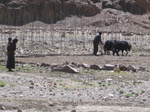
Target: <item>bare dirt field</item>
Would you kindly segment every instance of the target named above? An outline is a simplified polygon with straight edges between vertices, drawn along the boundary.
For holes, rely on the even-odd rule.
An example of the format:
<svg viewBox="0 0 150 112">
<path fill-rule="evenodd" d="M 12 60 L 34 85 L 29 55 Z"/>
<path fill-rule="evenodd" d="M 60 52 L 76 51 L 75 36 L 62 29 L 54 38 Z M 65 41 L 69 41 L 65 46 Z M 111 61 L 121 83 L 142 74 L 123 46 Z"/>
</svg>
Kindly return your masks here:
<svg viewBox="0 0 150 112">
<path fill-rule="evenodd" d="M 18 27 L 14 26 L 0 25 L 0 99 L 0 112 L 150 112 L 150 35 L 150 18 L 149 14 L 143 15 L 143 16 L 126 13 L 112 9 L 104 9 L 101 13 L 92 17 L 84 17 L 80 18 L 75 16 L 66 18 L 65 20 L 60 21 L 53 25 L 50 25 L 37 21 L 31 23 L 23 26 Z M 103 31 L 102 41 L 117 39 L 118 40 L 126 40 L 132 45 L 132 49 L 128 56 L 120 56 L 104 55 L 94 56 L 87 53 L 91 53 L 93 49 L 93 44 L 92 42 L 93 38 L 99 31 Z M 103 70 L 96 70 L 79 67 L 75 67 L 80 73 L 71 73 L 59 71 L 52 71 L 50 67 L 44 67 L 40 66 L 42 63 L 51 65 L 62 64 L 67 63 L 65 62 L 79 64 L 98 65 L 103 66 L 107 64 L 117 65 L 116 64 L 135 67 L 137 71 L 125 71 Z M 16 54 L 16 69 L 12 72 L 7 72 L 6 66 L 6 46 L 8 37 L 17 38 L 19 39 Z"/>
<path fill-rule="evenodd" d="M 150 70 L 150 56 L 110 56 L 103 55 L 95 56 L 89 55 L 81 56 L 83 55 L 64 56 L 60 56 L 54 55 L 56 56 L 34 57 L 16 57 L 17 62 L 26 62 L 21 65 L 17 64 L 20 68 L 16 67 L 15 72 L 9 72 L 5 69 L 0 72 L 0 108 L 0 112 L 20 112 L 19 109 L 23 112 L 149 112 L 150 110 Z M 119 72 L 100 70 L 83 69 L 78 73 L 53 72 L 47 68 L 39 71 L 40 68 L 36 67 L 32 65 L 30 67 L 24 68 L 26 66 L 32 64 L 30 63 L 40 63 L 55 64 L 53 63 L 62 64 L 68 62 L 72 63 L 72 62 L 81 64 L 84 63 L 91 65 L 94 64 L 102 65 L 109 64 L 122 64 L 127 66 L 130 65 L 135 66 L 136 69 L 142 67 L 146 69 L 143 71 L 138 71 L 134 72 L 130 71 L 121 71 Z M 32 67 L 38 70 L 36 72 L 22 72 L 22 69 L 32 69 Z M 1 61 L 1 66 L 5 66 L 5 62 Z M 3 82 L 4 86 L 1 86 Z"/>
<path fill-rule="evenodd" d="M 55 63 L 62 64 L 66 62 L 84 63 L 91 64 L 97 64 L 101 65 L 108 64 L 122 64 L 133 65 L 137 67 L 144 67 L 148 69 L 150 69 L 150 57 L 148 56 L 118 56 L 104 55 L 94 56 L 90 54 L 86 54 L 88 55 L 74 55 L 66 56 L 56 55 L 52 56 L 36 57 L 27 57 L 21 58 L 17 57 L 16 60 L 16 61 L 20 61 L 28 63 L 36 62 L 39 63 L 46 63 L 50 64 Z"/>
<path fill-rule="evenodd" d="M 105 27 L 99 30 L 95 28 L 93 32 L 89 29 L 81 29 L 73 31 L 71 30 L 67 30 L 63 27 L 60 31 L 52 27 L 47 27 L 39 28 L 38 26 L 34 27 L 30 25 L 29 27 L 24 26 L 19 29 L 15 28 L 10 29 L 10 35 L 7 26 L 3 26 L 4 29 L 1 34 L 1 52 L 4 51 L 0 56 L 2 56 L 0 63 L 0 112 L 71 112 L 150 112 L 150 64 L 149 29 L 146 30 L 142 27 L 130 25 L 123 22 L 122 24 L 114 25 L 111 27 Z M 126 56 L 120 56 L 104 55 L 94 56 L 88 53 L 92 53 L 92 39 L 98 31 L 103 31 L 107 33 L 102 35 L 103 42 L 110 39 L 127 40 L 133 47 L 131 52 Z M 80 73 L 71 73 L 59 71 L 52 71 L 50 67 L 40 67 L 42 63 L 51 65 L 62 64 L 67 63 L 65 62 L 79 64 L 97 65 L 104 66 L 105 64 L 122 65 L 135 67 L 137 71 L 126 71 L 102 70 L 96 70 L 79 67 L 75 67 Z M 18 37 L 19 41 L 16 53 L 16 69 L 12 72 L 8 72 L 5 67 L 6 63 L 5 48 L 7 41 L 6 37 L 12 36 L 13 38 Z M 129 29 L 132 35 L 133 36 L 123 36 L 121 33 L 117 34 L 119 27 L 124 30 L 120 30 L 127 33 Z M 63 23 L 63 21 L 57 24 L 59 26 Z M 131 27 L 129 28 L 123 27 L 125 25 Z M 75 22 L 79 19 L 78 18 L 74 18 Z M 115 31 L 109 31 L 113 29 Z M 142 70 L 138 69 L 142 68 Z"/>
</svg>

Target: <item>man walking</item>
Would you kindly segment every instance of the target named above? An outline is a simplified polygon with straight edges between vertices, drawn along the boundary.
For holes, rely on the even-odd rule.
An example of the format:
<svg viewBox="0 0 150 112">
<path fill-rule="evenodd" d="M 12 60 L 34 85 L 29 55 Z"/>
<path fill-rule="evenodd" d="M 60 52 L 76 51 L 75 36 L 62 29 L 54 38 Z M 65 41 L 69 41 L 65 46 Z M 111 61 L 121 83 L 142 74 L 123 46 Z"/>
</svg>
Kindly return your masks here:
<svg viewBox="0 0 150 112">
<path fill-rule="evenodd" d="M 99 32 L 99 35 L 95 36 L 94 40 L 93 41 L 93 55 L 97 55 L 98 49 L 98 45 L 101 43 L 102 44 L 101 38 L 102 32 Z"/>
</svg>

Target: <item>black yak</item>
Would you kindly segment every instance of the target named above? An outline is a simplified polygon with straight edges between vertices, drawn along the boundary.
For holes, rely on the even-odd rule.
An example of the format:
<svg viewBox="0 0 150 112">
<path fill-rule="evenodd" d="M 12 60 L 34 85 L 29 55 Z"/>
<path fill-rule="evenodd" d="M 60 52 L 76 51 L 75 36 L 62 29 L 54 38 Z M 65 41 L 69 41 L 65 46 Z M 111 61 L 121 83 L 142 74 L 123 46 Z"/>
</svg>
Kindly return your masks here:
<svg viewBox="0 0 150 112">
<path fill-rule="evenodd" d="M 131 45 L 126 41 L 115 41 L 113 44 L 112 48 L 113 54 L 114 56 L 115 54 L 116 53 L 119 57 L 119 51 L 122 51 L 122 56 L 125 49 L 126 52 L 126 55 L 129 53 L 127 52 L 131 50 Z"/>
<path fill-rule="evenodd" d="M 108 51 L 112 51 L 113 49 L 113 44 L 118 40 L 107 40 L 104 45 L 103 47 L 104 51 L 104 54 L 108 54 Z"/>
</svg>

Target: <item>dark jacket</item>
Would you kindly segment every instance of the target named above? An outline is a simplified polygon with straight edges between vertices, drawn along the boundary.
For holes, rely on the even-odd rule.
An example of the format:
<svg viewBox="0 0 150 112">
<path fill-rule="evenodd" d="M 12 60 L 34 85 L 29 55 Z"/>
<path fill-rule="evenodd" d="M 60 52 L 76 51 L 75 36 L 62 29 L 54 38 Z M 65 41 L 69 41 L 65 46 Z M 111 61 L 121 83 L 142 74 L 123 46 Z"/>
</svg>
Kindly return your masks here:
<svg viewBox="0 0 150 112">
<path fill-rule="evenodd" d="M 16 44 L 18 40 L 15 40 L 14 38 L 13 43 L 8 43 L 7 48 L 7 63 L 6 68 L 10 69 L 14 69 L 15 67 L 15 56 Z"/>
<path fill-rule="evenodd" d="M 15 59 L 14 54 L 13 43 L 10 44 L 10 42 L 7 46 L 7 63 L 6 68 L 10 69 L 15 68 Z"/>
<path fill-rule="evenodd" d="M 97 35 L 97 37 L 96 35 L 93 41 L 95 43 L 99 44 L 101 41 L 101 35 Z"/>
</svg>

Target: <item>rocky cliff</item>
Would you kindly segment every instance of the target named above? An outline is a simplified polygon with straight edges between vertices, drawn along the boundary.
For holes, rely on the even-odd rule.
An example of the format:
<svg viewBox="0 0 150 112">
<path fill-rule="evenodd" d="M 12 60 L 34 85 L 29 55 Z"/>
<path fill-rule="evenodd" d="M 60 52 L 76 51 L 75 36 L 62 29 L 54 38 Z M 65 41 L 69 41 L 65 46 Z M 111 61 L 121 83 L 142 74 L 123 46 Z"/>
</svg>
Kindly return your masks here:
<svg viewBox="0 0 150 112">
<path fill-rule="evenodd" d="M 75 15 L 79 17 L 84 16 L 93 16 L 101 12 L 101 10 L 108 8 L 110 8 L 120 10 L 125 12 L 129 12 L 133 14 L 143 14 L 149 12 L 150 12 L 150 0 L 0 0 L 0 24 L 15 25 L 22 25 L 26 24 L 30 22 L 39 21 L 50 24 L 50 23 L 54 23 L 60 20 L 62 20 L 66 17 L 71 17 L 69 16 Z"/>
<path fill-rule="evenodd" d="M 87 0 L 80 2 L 82 1 L 76 0 L 20 0 L 22 1 L 16 0 L 1 0 L 0 3 L 0 24 L 17 25 L 22 25 L 30 22 L 37 21 L 41 21 L 47 23 L 54 23 L 65 18 L 66 17 L 73 15 L 82 16 L 92 16 L 100 12 L 99 8 L 97 7 L 91 2 L 85 1 Z"/>
<path fill-rule="evenodd" d="M 111 8 L 124 11 L 125 12 L 129 12 L 133 14 L 140 14 L 140 15 L 145 13 L 150 12 L 150 0 L 105 0 L 103 3 L 103 8 Z"/>
<path fill-rule="evenodd" d="M 150 12 L 150 0 L 135 0 L 135 1 L 139 6 L 140 7 L 144 9 L 148 12 Z"/>
</svg>

